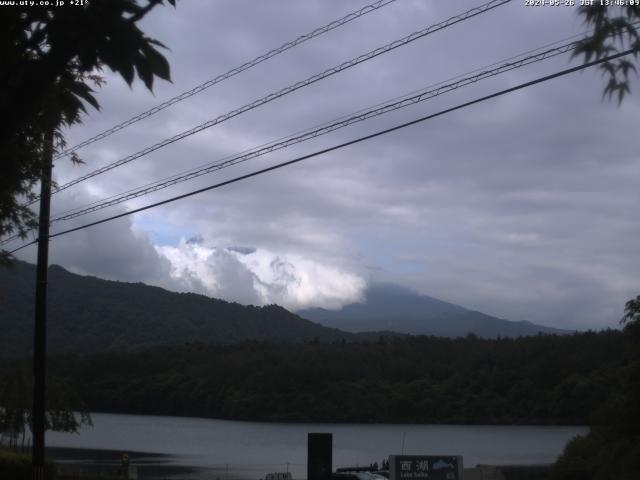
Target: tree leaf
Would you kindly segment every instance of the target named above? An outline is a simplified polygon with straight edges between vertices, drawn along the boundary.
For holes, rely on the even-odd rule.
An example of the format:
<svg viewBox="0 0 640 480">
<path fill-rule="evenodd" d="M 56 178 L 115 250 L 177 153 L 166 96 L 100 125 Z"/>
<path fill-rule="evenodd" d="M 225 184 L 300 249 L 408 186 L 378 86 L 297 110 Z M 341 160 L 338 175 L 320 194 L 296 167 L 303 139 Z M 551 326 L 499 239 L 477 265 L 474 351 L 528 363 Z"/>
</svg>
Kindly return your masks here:
<svg viewBox="0 0 640 480">
<path fill-rule="evenodd" d="M 168 62 L 165 57 L 149 44 L 144 44 L 143 51 L 151 67 L 154 74 L 167 81 L 171 81 L 170 74 L 170 67 Z"/>
</svg>

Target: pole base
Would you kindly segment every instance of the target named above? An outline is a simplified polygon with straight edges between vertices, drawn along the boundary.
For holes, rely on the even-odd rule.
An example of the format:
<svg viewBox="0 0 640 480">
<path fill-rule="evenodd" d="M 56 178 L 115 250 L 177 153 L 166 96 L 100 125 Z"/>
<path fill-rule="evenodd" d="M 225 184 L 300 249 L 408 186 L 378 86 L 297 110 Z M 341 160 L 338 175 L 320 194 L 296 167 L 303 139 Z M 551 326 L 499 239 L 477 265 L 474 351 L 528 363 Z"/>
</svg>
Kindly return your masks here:
<svg viewBox="0 0 640 480">
<path fill-rule="evenodd" d="M 45 468 L 41 466 L 34 466 L 32 470 L 32 480 L 45 480 Z"/>
</svg>

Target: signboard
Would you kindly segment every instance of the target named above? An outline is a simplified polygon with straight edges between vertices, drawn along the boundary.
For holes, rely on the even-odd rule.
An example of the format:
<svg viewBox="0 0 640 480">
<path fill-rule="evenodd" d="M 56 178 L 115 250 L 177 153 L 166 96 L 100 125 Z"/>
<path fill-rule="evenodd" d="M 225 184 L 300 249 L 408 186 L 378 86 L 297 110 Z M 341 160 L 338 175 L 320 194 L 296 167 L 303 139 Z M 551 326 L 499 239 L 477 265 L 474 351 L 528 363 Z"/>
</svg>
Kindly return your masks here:
<svg viewBox="0 0 640 480">
<path fill-rule="evenodd" d="M 437 456 L 420 456 L 390 455 L 389 460 L 390 480 L 463 480 L 463 465 L 462 456 L 449 456 L 445 455 Z"/>
</svg>

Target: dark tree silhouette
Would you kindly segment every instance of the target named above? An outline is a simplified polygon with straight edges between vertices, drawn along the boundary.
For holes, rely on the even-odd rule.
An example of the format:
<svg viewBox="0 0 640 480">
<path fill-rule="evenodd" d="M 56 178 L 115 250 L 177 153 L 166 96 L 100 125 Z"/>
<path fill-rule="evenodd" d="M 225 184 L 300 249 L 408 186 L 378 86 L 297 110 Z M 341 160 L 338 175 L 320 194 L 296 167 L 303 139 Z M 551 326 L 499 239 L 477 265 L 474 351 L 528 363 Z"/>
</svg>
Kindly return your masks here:
<svg viewBox="0 0 640 480">
<path fill-rule="evenodd" d="M 625 366 L 621 372 L 621 389 L 610 393 L 608 400 L 593 414 L 589 434 L 582 436 L 578 436 L 568 443 L 563 454 L 554 467 L 554 480 L 561 480 L 606 480 L 610 479 L 629 480 L 637 479 L 640 469 L 640 295 L 626 303 L 624 316 L 621 321 L 624 325 L 624 335 L 628 344 L 629 355 L 624 361 Z"/>
<path fill-rule="evenodd" d="M 622 7 L 596 5 L 579 7 L 578 15 L 582 16 L 586 25 L 593 28 L 593 35 L 578 47 L 573 56 L 583 56 L 585 62 L 595 59 L 599 59 L 629 49 L 633 49 L 633 59 L 637 61 L 640 50 L 640 37 L 636 29 L 635 24 L 640 21 L 640 5 L 636 4 Z M 620 104 L 626 94 L 630 93 L 630 73 L 637 73 L 635 64 L 627 57 L 623 57 L 616 60 L 605 62 L 599 67 L 608 79 L 602 95 L 611 98 L 615 96 Z"/>
<path fill-rule="evenodd" d="M 159 41 L 147 37 L 136 24 L 158 5 L 163 4 L 163 0 L 93 0 L 82 6 L 4 8 L 0 20 L 0 111 L 3 117 L 0 132 L 0 238 L 16 232 L 24 237 L 36 222 L 35 214 L 24 205 L 24 200 L 31 198 L 31 190 L 40 177 L 44 160 L 45 138 L 53 132 L 55 152 L 66 146 L 60 128 L 79 123 L 86 103 L 98 109 L 99 105 L 92 93 L 92 87 L 101 85 L 100 68 L 107 67 L 118 73 L 131 85 L 136 76 L 142 80 L 147 88 L 152 89 L 155 77 L 170 81 L 170 69 L 167 61 L 156 47 L 164 47 Z M 9 259 L 7 252 L 0 251 L 0 261 Z M 170 4 L 175 5 L 175 0 L 167 0 Z M 76 155 L 71 160 L 80 161 Z"/>
<path fill-rule="evenodd" d="M 9 370 L 0 376 L 0 443 L 16 448 L 25 449 L 26 433 L 32 429 L 32 399 L 33 379 L 27 368 L 13 364 Z M 45 418 L 46 430 L 68 432 L 77 432 L 82 424 L 92 425 L 91 417 L 77 390 L 66 381 L 53 377 L 48 380 L 49 388 Z"/>
<path fill-rule="evenodd" d="M 640 295 L 633 299 L 628 301 L 625 306 L 625 314 L 620 322 L 630 325 L 634 323 L 640 323 Z"/>
</svg>

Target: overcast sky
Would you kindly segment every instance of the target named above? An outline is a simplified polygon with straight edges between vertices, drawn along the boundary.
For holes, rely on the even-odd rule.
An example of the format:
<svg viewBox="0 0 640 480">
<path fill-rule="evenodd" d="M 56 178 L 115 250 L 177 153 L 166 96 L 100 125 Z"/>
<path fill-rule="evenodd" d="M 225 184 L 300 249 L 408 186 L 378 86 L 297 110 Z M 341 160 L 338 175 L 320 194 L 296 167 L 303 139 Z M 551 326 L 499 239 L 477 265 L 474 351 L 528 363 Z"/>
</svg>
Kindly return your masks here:
<svg viewBox="0 0 640 480">
<path fill-rule="evenodd" d="M 193 291 L 244 303 L 278 303 L 292 309 L 315 306 L 334 308 L 362 299 L 368 283 L 382 281 L 399 283 L 425 294 L 511 320 L 526 320 L 550 326 L 581 329 L 617 326 L 625 301 L 640 293 L 639 146 L 640 90 L 634 77 L 634 94 L 620 105 L 602 99 L 603 77 L 594 69 L 539 85 L 239 183 L 52 240 L 51 261 L 76 272 L 111 279 L 150 283 L 181 291 Z M 584 31 L 573 7 L 526 7 L 523 0 L 516 1 L 426 37 L 162 149 L 52 197 L 54 214 L 202 165 Z M 167 45 L 173 83 L 159 81 L 151 94 L 138 80 L 131 88 L 109 71 L 103 72 L 107 83 L 97 95 L 103 110 L 92 112 L 66 135 L 70 146 L 263 53 L 365 5 L 367 1 L 323 0 L 220 1 L 186 0 L 173 7 L 158 8 L 142 23 L 143 30 Z M 78 167 L 63 159 L 55 163 L 55 178 L 62 183 L 344 61 L 471 8 L 481 2 L 401 0 L 295 48 L 79 152 L 87 165 Z M 565 55 L 489 79 L 440 97 L 85 217 L 56 225 L 53 232 L 169 197 L 343 142 L 579 63 Z M 19 257 L 33 261 L 36 248 L 29 247 Z"/>
</svg>

